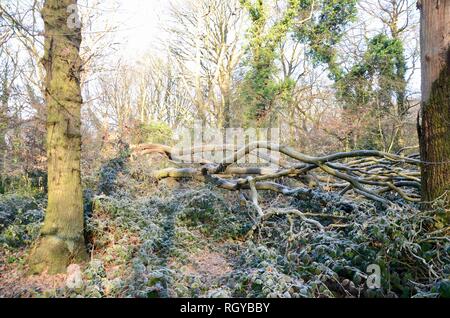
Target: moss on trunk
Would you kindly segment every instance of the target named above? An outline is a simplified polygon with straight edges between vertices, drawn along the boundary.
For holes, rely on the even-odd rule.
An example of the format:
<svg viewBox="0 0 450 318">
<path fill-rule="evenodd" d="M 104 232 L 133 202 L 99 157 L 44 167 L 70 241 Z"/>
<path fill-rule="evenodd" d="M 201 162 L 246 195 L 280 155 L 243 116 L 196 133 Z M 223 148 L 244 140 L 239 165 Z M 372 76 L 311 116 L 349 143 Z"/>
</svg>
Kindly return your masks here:
<svg viewBox="0 0 450 318">
<path fill-rule="evenodd" d="M 81 123 L 81 103 L 80 71 L 82 65 L 79 54 L 81 39 L 81 30 L 77 28 L 70 28 L 67 22 L 70 14 L 67 9 L 69 5 L 76 4 L 76 0 L 46 0 L 42 12 L 45 25 L 45 49 L 43 61 L 46 71 L 47 132 L 48 195 L 48 204 L 41 236 L 32 250 L 29 261 L 31 272 L 36 273 L 46 270 L 50 273 L 64 272 L 70 263 L 83 261 L 88 257 L 85 249 L 83 225 L 83 208 L 80 169 L 81 141 L 80 127 Z"/>
<path fill-rule="evenodd" d="M 421 148 L 422 168 L 422 200 L 429 202 L 441 197 L 444 193 L 449 192 L 446 199 L 446 205 L 450 208 L 450 62 L 450 49 L 449 47 L 447 63 L 441 71 L 438 79 L 432 84 L 430 96 L 427 102 L 423 103 L 422 108 L 422 124 L 419 128 L 419 135 Z M 450 219 L 450 215 L 447 213 L 446 220 L 448 224 Z"/>
</svg>

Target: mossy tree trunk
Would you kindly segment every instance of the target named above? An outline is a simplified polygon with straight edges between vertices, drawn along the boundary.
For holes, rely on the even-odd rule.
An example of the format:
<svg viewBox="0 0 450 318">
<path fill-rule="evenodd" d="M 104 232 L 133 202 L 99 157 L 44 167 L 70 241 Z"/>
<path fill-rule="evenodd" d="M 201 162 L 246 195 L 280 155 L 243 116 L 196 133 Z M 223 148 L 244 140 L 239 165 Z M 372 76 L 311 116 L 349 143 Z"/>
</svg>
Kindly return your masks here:
<svg viewBox="0 0 450 318">
<path fill-rule="evenodd" d="M 80 118 L 82 101 L 80 83 L 81 60 L 79 54 L 81 39 L 81 30 L 68 24 L 70 13 L 68 6 L 76 4 L 77 0 L 46 0 L 42 12 L 45 25 L 45 48 L 43 63 L 46 70 L 47 135 L 48 179 L 48 203 L 41 235 L 30 255 L 30 268 L 32 273 L 37 273 L 46 270 L 50 273 L 64 272 L 69 264 L 84 261 L 87 257 L 84 240 L 82 195 L 80 169 L 81 140 L 80 129 L 81 122 Z"/>
<path fill-rule="evenodd" d="M 422 98 L 421 121 L 419 128 L 419 135 L 421 150 L 421 157 L 424 162 L 422 166 L 422 193 L 424 201 L 431 201 L 443 195 L 446 191 L 450 191 L 450 1 L 428 0 L 430 1 L 420 1 L 418 5 L 421 11 L 421 45 L 422 79 Z M 450 205 L 450 199 L 447 199 L 447 204 Z"/>
<path fill-rule="evenodd" d="M 1 83 L 0 108 L 0 171 L 3 175 L 4 166 L 4 162 L 6 155 L 7 146 L 5 138 L 6 138 L 6 134 L 8 126 L 8 110 L 9 98 L 10 94 L 9 94 L 8 71 L 8 64 L 6 64 L 4 71 L 3 78 L 0 78 Z"/>
</svg>

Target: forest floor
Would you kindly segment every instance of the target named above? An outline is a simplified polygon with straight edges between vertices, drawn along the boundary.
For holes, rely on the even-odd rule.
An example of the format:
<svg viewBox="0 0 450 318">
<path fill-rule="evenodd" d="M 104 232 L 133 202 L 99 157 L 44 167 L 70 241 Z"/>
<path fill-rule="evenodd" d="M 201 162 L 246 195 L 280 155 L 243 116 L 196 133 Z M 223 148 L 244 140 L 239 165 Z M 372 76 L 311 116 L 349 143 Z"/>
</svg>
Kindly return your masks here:
<svg viewBox="0 0 450 318">
<path fill-rule="evenodd" d="M 311 214 L 325 229 L 318 227 L 316 223 L 286 215 L 275 215 L 258 226 L 250 237 L 249 231 L 255 224 L 257 210 L 236 192 L 216 189 L 210 186 L 187 180 L 155 181 L 140 167 L 119 158 L 105 162 L 98 173 L 84 179 L 85 195 L 86 238 L 92 259 L 79 270 L 81 281 L 76 287 L 68 283 L 66 274 L 55 276 L 28 276 L 26 260 L 31 244 L 38 235 L 46 202 L 45 194 L 38 191 L 17 191 L 0 195 L 0 297 L 437 297 L 450 295 L 450 242 L 445 229 L 431 229 L 434 220 L 430 213 L 421 212 L 414 206 L 392 197 L 398 204 L 388 209 L 367 201 L 352 201 L 330 192 L 311 190 L 308 198 L 288 198 L 271 193 L 260 192 L 260 204 L 263 209 L 297 209 Z M 380 269 L 380 285 L 370 289 L 368 268 L 372 264 Z"/>
<path fill-rule="evenodd" d="M 25 262 L 27 255 L 28 249 L 24 248 L 16 251 L 7 255 L 3 253 L 0 254 L 0 297 L 14 298 L 15 297 L 37 297 L 58 295 L 57 291 L 61 291 L 66 288 L 68 277 L 67 273 L 55 275 L 49 275 L 46 273 L 39 275 L 28 275 L 28 268 Z M 233 271 L 233 253 L 229 253 L 223 243 L 215 243 L 211 244 L 208 238 L 198 233 L 199 245 L 205 246 L 205 248 L 192 254 L 181 260 L 176 257 L 172 257 L 168 260 L 167 269 L 170 271 L 178 270 L 188 277 L 195 277 L 200 281 L 203 286 L 218 286 L 221 280 Z M 118 268 L 113 266 L 105 268 L 105 273 L 111 273 Z"/>
</svg>

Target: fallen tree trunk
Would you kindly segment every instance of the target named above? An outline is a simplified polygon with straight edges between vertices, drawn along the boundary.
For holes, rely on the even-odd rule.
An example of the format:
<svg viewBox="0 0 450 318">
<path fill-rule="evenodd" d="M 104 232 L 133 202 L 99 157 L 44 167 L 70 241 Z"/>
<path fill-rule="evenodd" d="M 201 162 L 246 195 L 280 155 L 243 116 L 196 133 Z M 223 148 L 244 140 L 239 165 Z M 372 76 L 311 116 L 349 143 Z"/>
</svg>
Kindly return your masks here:
<svg viewBox="0 0 450 318">
<path fill-rule="evenodd" d="M 309 188 L 318 188 L 330 191 L 339 191 L 340 195 L 345 195 L 351 193 L 387 205 L 393 203 L 382 195 L 388 192 L 396 193 L 404 200 L 412 202 L 420 202 L 420 161 L 416 155 L 406 156 L 386 153 L 374 150 L 360 150 L 348 152 L 340 152 L 325 156 L 314 157 L 299 152 L 292 148 L 264 141 L 257 141 L 239 149 L 231 145 L 206 145 L 185 149 L 181 152 L 168 146 L 153 144 L 144 144 L 131 147 L 133 159 L 152 152 L 166 155 L 172 162 L 179 164 L 185 164 L 189 162 L 190 167 L 172 168 L 154 171 L 152 176 L 158 179 L 169 178 L 191 178 L 213 184 L 217 187 L 233 191 L 248 189 L 252 191 L 264 190 L 276 192 L 285 195 L 292 195 Z M 238 162 L 249 155 L 256 156 L 272 166 L 270 167 L 243 167 L 237 166 Z M 227 156 L 218 162 L 212 162 L 204 159 L 204 153 L 213 151 L 222 151 Z M 284 178 L 292 178 L 302 182 L 305 187 L 297 188 L 289 188 L 278 181 Z M 280 154 L 280 159 L 276 158 L 259 150 L 265 150 Z M 253 197 L 252 202 L 257 205 L 257 201 Z"/>
</svg>

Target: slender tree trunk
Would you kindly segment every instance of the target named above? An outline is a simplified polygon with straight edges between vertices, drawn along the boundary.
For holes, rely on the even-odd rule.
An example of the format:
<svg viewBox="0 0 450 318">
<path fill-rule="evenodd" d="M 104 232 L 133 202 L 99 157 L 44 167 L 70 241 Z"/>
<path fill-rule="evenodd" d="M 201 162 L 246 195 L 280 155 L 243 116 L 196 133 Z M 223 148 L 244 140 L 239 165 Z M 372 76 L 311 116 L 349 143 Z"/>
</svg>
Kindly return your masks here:
<svg viewBox="0 0 450 318">
<path fill-rule="evenodd" d="M 9 99 L 10 93 L 9 95 L 8 70 L 8 65 L 6 65 L 4 72 L 4 77 L 0 80 L 2 80 L 0 107 L 0 172 L 3 174 L 5 166 L 4 167 L 4 162 L 7 155 L 6 152 L 7 148 L 6 139 L 5 141 L 8 124 L 8 109 Z"/>
<path fill-rule="evenodd" d="M 222 98 L 223 118 L 223 128 L 230 128 L 232 124 L 232 120 L 231 97 L 231 80 L 229 74 L 224 74 L 223 77 L 220 87 L 221 91 Z"/>
<path fill-rule="evenodd" d="M 421 29 L 420 33 L 421 39 L 422 83 L 422 98 L 421 121 L 419 128 L 419 135 L 421 150 L 421 157 L 424 162 L 422 166 L 422 195 L 424 201 L 431 201 L 443 195 L 446 191 L 450 191 L 450 1 L 436 0 L 427 0 L 419 2 L 419 7 L 421 11 Z M 450 205 L 450 198 L 446 202 Z"/>
<path fill-rule="evenodd" d="M 67 22 L 70 14 L 67 9 L 69 5 L 76 4 L 76 0 L 46 0 L 42 12 L 45 25 L 45 49 L 43 61 L 46 71 L 47 134 L 48 178 L 48 204 L 41 235 L 30 255 L 30 269 L 33 274 L 46 270 L 50 273 L 64 272 L 69 264 L 83 261 L 88 257 L 85 247 L 83 225 L 83 211 L 80 169 L 81 140 L 80 129 L 81 98 L 80 77 L 81 62 L 79 55 L 79 51 L 81 40 L 81 32 L 79 28 L 70 28 Z"/>
</svg>

